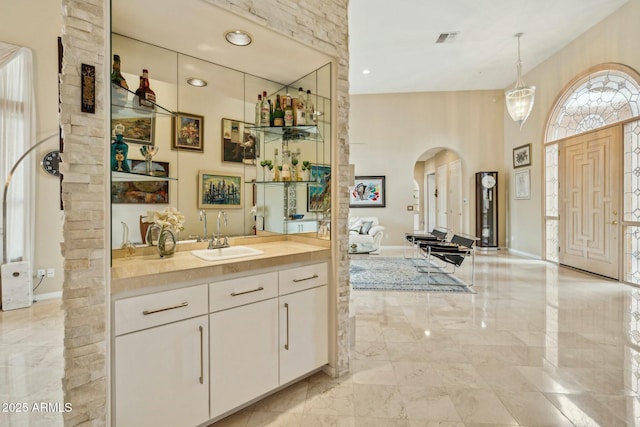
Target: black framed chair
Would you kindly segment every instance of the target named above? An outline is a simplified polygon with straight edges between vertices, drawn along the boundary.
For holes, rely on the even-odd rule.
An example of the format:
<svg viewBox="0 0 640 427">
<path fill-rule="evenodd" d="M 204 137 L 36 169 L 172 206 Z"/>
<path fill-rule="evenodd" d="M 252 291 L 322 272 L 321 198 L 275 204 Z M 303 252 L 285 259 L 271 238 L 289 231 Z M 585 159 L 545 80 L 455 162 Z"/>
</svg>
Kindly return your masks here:
<svg viewBox="0 0 640 427">
<path fill-rule="evenodd" d="M 448 233 L 447 229 L 439 228 L 435 228 L 430 232 L 415 231 L 411 233 L 405 233 L 405 243 L 404 258 L 414 259 L 419 258 L 419 251 L 424 245 L 446 241 L 446 237 Z M 406 249 L 408 245 L 413 256 L 407 256 L 407 252 Z"/>
<path fill-rule="evenodd" d="M 434 242 L 421 246 L 421 253 L 428 262 L 429 266 L 419 266 L 418 271 L 429 274 L 437 272 L 443 274 L 454 275 L 456 271 L 462 264 L 467 257 L 472 257 L 472 279 L 469 285 L 473 286 L 475 279 L 475 251 L 474 244 L 477 239 L 476 237 L 466 236 L 455 234 L 450 241 Z"/>
</svg>

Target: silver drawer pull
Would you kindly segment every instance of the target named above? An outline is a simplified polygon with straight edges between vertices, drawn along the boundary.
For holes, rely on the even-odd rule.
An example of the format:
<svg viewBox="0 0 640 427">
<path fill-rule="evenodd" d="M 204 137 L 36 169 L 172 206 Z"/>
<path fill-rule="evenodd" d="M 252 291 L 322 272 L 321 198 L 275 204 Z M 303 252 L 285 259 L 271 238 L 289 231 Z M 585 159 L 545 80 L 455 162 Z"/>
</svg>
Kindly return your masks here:
<svg viewBox="0 0 640 427">
<path fill-rule="evenodd" d="M 146 316 L 152 314 L 171 310 L 186 307 L 190 304 L 187 302 L 183 302 L 183 303 L 173 306 L 158 309 L 154 310 L 145 310 L 141 313 Z"/>
<path fill-rule="evenodd" d="M 233 297 L 242 295 L 246 294 L 260 291 L 264 290 L 264 287 L 260 286 L 259 288 L 241 292 L 235 293 L 237 292 L 232 292 L 230 295 Z"/>
<path fill-rule="evenodd" d="M 320 277 L 316 274 L 313 275 L 313 276 L 300 279 L 293 279 L 293 282 L 300 282 L 317 278 Z"/>
</svg>

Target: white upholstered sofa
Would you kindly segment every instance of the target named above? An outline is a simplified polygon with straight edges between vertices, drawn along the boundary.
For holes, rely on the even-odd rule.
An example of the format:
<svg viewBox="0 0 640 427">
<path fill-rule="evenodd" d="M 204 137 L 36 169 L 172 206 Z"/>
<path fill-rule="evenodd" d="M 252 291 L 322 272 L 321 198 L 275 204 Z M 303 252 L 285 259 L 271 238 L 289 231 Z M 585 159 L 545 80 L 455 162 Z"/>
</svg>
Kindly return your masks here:
<svg viewBox="0 0 640 427">
<path fill-rule="evenodd" d="M 349 215 L 349 244 L 361 244 L 363 243 L 370 244 L 377 250 L 379 250 L 381 241 L 384 234 L 384 227 L 379 224 L 377 217 L 363 217 L 353 216 Z"/>
</svg>

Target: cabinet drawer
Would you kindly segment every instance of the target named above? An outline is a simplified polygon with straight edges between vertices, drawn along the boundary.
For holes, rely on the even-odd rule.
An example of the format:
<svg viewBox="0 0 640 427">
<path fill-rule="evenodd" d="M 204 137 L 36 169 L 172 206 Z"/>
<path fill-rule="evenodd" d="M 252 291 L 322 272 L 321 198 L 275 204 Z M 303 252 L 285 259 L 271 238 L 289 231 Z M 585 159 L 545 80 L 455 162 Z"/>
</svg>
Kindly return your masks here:
<svg viewBox="0 0 640 427">
<path fill-rule="evenodd" d="M 199 285 L 190 287 L 124 299 L 116 301 L 114 308 L 115 336 L 168 323 L 200 315 L 206 314 L 208 295 L 207 285 Z"/>
<path fill-rule="evenodd" d="M 279 278 L 279 295 L 285 295 L 294 292 L 303 290 L 327 284 L 327 278 L 328 274 L 327 269 L 327 263 L 320 263 L 318 264 L 293 268 L 281 271 Z"/>
<path fill-rule="evenodd" d="M 213 312 L 275 297 L 278 295 L 278 272 L 264 274 L 245 277 L 213 283 L 209 285 L 210 298 L 209 307 L 210 312 Z"/>
</svg>

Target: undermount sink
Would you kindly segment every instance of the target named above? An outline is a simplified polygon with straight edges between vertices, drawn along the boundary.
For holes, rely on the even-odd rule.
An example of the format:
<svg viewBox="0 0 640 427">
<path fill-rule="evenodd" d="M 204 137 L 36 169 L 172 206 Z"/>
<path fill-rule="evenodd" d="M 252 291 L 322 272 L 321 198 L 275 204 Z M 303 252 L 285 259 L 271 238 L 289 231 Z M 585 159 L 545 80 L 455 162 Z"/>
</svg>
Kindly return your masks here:
<svg viewBox="0 0 640 427">
<path fill-rule="evenodd" d="M 260 255 L 264 253 L 264 251 L 246 246 L 232 246 L 227 248 L 210 249 L 192 250 L 191 254 L 205 261 L 215 261 L 250 256 Z"/>
</svg>

